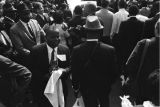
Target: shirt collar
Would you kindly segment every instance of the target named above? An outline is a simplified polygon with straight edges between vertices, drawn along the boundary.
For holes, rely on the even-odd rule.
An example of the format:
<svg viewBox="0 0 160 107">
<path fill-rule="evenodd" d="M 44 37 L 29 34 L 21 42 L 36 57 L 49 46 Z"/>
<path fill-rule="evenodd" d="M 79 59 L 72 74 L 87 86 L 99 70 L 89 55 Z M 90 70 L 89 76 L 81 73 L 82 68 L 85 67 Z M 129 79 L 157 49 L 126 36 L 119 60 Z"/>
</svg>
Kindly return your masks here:
<svg viewBox="0 0 160 107">
<path fill-rule="evenodd" d="M 98 39 L 88 39 L 85 41 L 98 41 Z"/>
<path fill-rule="evenodd" d="M 119 11 L 126 11 L 125 8 L 120 8 Z"/>
<path fill-rule="evenodd" d="M 25 26 L 28 24 L 26 23 L 21 20 L 19 21 Z"/>
<path fill-rule="evenodd" d="M 51 53 L 53 50 L 53 48 L 52 48 L 47 44 L 46 43 L 47 47 L 47 50 Z M 56 47 L 55 46 L 54 51 L 57 52 L 58 47 Z"/>
</svg>

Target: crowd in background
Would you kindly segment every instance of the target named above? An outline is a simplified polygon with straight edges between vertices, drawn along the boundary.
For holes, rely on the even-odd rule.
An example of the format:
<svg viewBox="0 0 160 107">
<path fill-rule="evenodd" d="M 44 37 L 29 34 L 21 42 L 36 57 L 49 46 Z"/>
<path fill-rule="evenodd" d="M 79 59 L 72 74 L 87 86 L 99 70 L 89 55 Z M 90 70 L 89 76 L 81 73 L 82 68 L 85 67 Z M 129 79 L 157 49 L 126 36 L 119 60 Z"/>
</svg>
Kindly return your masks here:
<svg viewBox="0 0 160 107">
<path fill-rule="evenodd" d="M 25 82 L 21 84 L 25 85 L 25 93 L 31 90 L 36 94 L 35 101 L 38 102 L 40 107 L 44 107 L 43 104 L 47 104 L 43 100 L 47 102 L 45 98 L 41 96 L 41 92 L 36 92 L 37 88 L 32 85 L 38 84 L 34 82 L 40 81 L 45 84 L 39 84 L 39 86 L 45 85 L 49 77 L 45 74 L 43 70 L 45 67 L 48 71 L 48 66 L 42 57 L 47 57 L 43 54 L 45 54 L 45 49 L 43 45 L 46 44 L 55 50 L 55 47 L 59 47 L 60 51 L 58 49 L 57 53 L 65 53 L 67 56 L 67 62 L 57 63 L 63 68 L 72 68 L 62 77 L 62 81 L 64 89 L 64 98 L 66 101 L 67 92 L 67 88 L 64 81 L 73 73 L 73 68 L 75 64 L 71 61 L 77 62 L 73 59 L 79 56 L 75 56 L 75 46 L 85 43 L 86 41 L 90 39 L 88 35 L 98 34 L 97 40 L 105 44 L 109 45 L 115 49 L 116 63 L 116 69 L 115 80 L 122 74 L 126 76 L 125 77 L 129 76 L 131 83 L 136 77 L 135 71 L 138 71 L 138 67 L 143 48 L 145 43 L 144 39 L 152 39 L 150 45 L 152 45 L 147 53 L 145 63 L 142 68 L 142 69 L 148 73 L 141 73 L 141 77 L 145 75 L 146 79 L 154 70 L 154 78 L 151 79 L 158 79 L 159 73 L 159 65 L 158 61 L 159 57 L 158 52 L 159 38 L 160 36 L 158 31 L 159 27 L 159 12 L 160 0 L 154 0 L 153 1 L 147 0 L 97 0 L 97 5 L 89 2 L 83 5 L 77 5 L 72 12 L 67 1 L 68 0 L 0 0 L 0 61 L 0 71 L 3 70 L 7 72 L 12 65 L 8 65 L 7 61 L 17 64 L 17 66 L 21 66 L 24 67 L 25 72 L 18 74 L 13 71 L 21 68 L 17 67 L 10 70 L 10 72 L 14 72 L 16 74 L 10 75 L 9 73 L 9 77 L 17 77 L 18 79 L 15 81 L 20 81 L 24 80 Z M 151 84 L 157 86 L 152 86 L 147 84 L 147 82 L 141 79 L 141 83 L 140 86 L 144 93 L 141 92 L 141 96 L 136 103 L 141 104 L 145 100 L 151 100 L 154 104 L 159 105 L 159 102 L 157 97 L 158 93 L 157 85 L 159 80 L 151 80 L 155 82 Z M 87 24 L 87 16 L 98 16 L 98 19 L 103 27 L 103 29 L 88 30 L 83 26 Z M 128 94 L 129 90 L 126 85 L 124 94 Z M 4 101 L 5 105 L 9 104 L 8 107 L 12 107 L 14 105 Z M 42 75 L 46 75 L 44 81 L 40 79 Z M 78 83 L 72 83 L 76 87 L 74 90 L 79 90 L 76 86 Z M 58 30 L 58 36 L 53 37 L 52 39 L 51 35 L 57 35 L 57 28 Z M 38 70 L 43 73 L 39 75 L 37 75 Z M 44 87 L 38 88 L 44 91 Z M 16 75 L 22 76 L 20 79 Z M 157 21 L 157 29 L 155 27 Z M 139 57 L 137 58 L 134 57 L 139 55 Z M 59 40 L 52 40 L 56 38 Z M 95 74 L 90 73 L 91 76 Z M 32 76 L 33 79 L 31 79 L 31 72 Z M 144 87 L 141 87 L 142 83 Z M 36 88 L 32 90 L 32 87 Z M 45 107 L 51 107 L 49 105 Z M 2 68 L 5 66 L 7 68 Z M 27 75 L 26 77 L 23 76 Z"/>
</svg>

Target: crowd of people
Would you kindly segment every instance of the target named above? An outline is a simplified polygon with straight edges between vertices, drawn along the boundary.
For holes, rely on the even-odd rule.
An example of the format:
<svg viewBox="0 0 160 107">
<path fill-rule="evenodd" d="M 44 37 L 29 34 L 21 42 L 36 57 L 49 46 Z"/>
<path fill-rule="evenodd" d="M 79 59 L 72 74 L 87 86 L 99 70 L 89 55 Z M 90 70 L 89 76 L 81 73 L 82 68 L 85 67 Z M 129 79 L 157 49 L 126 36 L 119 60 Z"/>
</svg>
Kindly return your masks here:
<svg viewBox="0 0 160 107">
<path fill-rule="evenodd" d="M 109 107 L 109 96 L 112 86 L 119 78 L 122 74 L 124 76 L 123 80 L 124 84 L 121 88 L 124 95 L 130 95 L 131 101 L 140 104 L 147 100 L 151 101 L 153 104 L 159 106 L 159 76 L 160 72 L 159 59 L 159 44 L 160 36 L 159 31 L 160 21 L 159 17 L 160 13 L 159 9 L 160 1 L 156 0 L 151 1 L 147 0 L 97 0 L 97 6 L 91 2 L 87 2 L 86 4 L 76 6 L 72 12 L 70 9 L 67 0 L 0 0 L 0 88 L 0 101 L 1 104 L 7 107 L 23 107 L 23 103 L 26 99 L 26 94 L 30 92 L 33 97 L 32 101 L 40 107 L 53 107 L 44 94 L 44 91 L 48 81 L 53 72 L 59 68 L 63 68 L 63 72 L 60 78 L 62 82 L 65 106 L 67 104 L 68 88 L 66 83 L 67 79 L 71 79 L 75 97 L 77 97 L 80 92 L 84 101 L 85 107 Z"/>
</svg>

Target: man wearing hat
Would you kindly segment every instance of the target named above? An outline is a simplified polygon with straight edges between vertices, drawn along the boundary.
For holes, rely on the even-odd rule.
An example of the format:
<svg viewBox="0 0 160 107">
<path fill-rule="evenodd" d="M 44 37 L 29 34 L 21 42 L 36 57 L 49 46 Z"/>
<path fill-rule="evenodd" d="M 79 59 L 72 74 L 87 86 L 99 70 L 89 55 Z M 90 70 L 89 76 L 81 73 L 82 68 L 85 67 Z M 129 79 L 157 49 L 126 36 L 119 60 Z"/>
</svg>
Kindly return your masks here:
<svg viewBox="0 0 160 107">
<path fill-rule="evenodd" d="M 13 26 L 11 27 L 10 31 L 11 35 L 11 39 L 15 47 L 15 48 L 20 55 L 25 56 L 29 54 L 32 47 L 36 45 L 41 44 L 43 41 L 44 43 L 44 36 L 45 34 L 41 27 L 39 25 L 37 21 L 29 18 L 31 18 L 31 13 L 29 9 L 25 3 L 21 2 L 20 2 L 17 7 L 17 12 L 19 17 L 19 21 Z"/>
<path fill-rule="evenodd" d="M 71 66 L 72 80 L 73 88 L 75 92 L 76 97 L 78 95 L 76 94 L 80 91 L 82 95 L 84 101 L 85 107 L 97 107 L 97 106 L 99 102 L 100 107 L 109 107 L 109 95 L 111 88 L 111 86 L 117 76 L 116 65 L 116 60 L 115 51 L 114 47 L 111 46 L 103 43 L 98 40 L 103 29 L 103 27 L 100 23 L 97 16 L 88 16 L 86 19 L 86 23 L 84 27 L 87 33 L 87 38 L 86 42 L 74 47 L 71 58 Z"/>
<path fill-rule="evenodd" d="M 7 2 L 7 4 L 6 2 L 3 6 L 3 15 L 4 17 L 3 22 L 5 29 L 5 30 L 9 36 L 10 33 L 9 33 L 11 26 L 13 26 L 15 24 L 16 14 L 16 10 L 12 4 Z"/>
<path fill-rule="evenodd" d="M 12 4 L 7 2 L 7 4 L 6 2 L 3 6 L 3 19 L 0 26 L 0 53 L 6 57 L 10 58 L 10 59 L 15 61 L 16 59 L 16 53 L 11 40 L 10 37 L 10 32 L 9 34 L 11 26 L 12 26 L 16 23 L 15 22 L 14 20 L 16 15 L 15 12 L 16 14 L 16 10 L 12 5 Z"/>
</svg>

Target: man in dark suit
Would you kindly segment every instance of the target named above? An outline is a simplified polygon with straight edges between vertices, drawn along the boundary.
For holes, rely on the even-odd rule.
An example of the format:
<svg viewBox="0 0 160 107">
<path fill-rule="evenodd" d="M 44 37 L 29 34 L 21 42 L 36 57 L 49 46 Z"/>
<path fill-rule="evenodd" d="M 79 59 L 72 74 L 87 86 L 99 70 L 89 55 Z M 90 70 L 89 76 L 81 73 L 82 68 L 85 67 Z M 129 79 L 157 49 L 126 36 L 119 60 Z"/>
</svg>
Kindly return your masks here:
<svg viewBox="0 0 160 107">
<path fill-rule="evenodd" d="M 38 103 L 38 106 L 41 107 L 52 107 L 48 100 L 47 99 L 44 95 L 44 91 L 50 76 L 51 72 L 53 69 L 57 69 L 58 67 L 63 68 L 67 70 L 69 66 L 69 57 L 70 59 L 69 49 L 66 47 L 60 44 L 59 43 L 59 31 L 55 26 L 51 26 L 53 27 L 50 27 L 45 30 L 46 34 L 46 39 L 47 43 L 42 44 L 38 46 L 33 47 L 33 48 L 30 55 L 31 60 L 30 65 L 31 63 L 31 70 L 33 74 L 32 84 L 33 94 L 35 99 Z M 68 89 L 67 91 L 67 89 L 65 81 L 67 78 L 67 73 L 64 74 L 63 73 L 61 77 L 62 81 L 63 89 L 65 100 L 66 98 Z M 54 64 L 51 63 L 54 61 Z M 54 68 L 51 68 L 52 67 Z"/>
<path fill-rule="evenodd" d="M 25 96 L 25 92 L 30 82 L 31 78 L 31 72 L 25 67 L 12 61 L 9 59 L 1 55 L 0 56 L 0 87 L 0 103 L 3 103 L 5 106 L 10 107 L 16 107 L 18 103 L 22 103 L 23 99 Z"/>
<path fill-rule="evenodd" d="M 18 14 L 20 19 L 19 20 L 15 25 L 11 27 L 10 31 L 11 39 L 14 45 L 17 52 L 23 56 L 25 56 L 29 54 L 32 47 L 35 45 L 42 44 L 40 43 L 44 42 L 44 36 L 45 34 L 43 30 L 39 25 L 36 20 L 30 19 L 31 16 L 29 15 L 31 14 L 29 9 L 25 3 L 21 2 L 20 3 L 19 5 L 18 3 L 17 10 Z"/>
<path fill-rule="evenodd" d="M 144 25 L 144 22 L 139 21 L 135 16 L 137 15 L 139 11 L 137 6 L 136 5 L 132 5 L 129 9 L 129 16 L 130 16 L 128 20 L 123 21 L 120 25 L 118 36 L 116 40 L 116 41 L 113 42 L 117 43 L 115 46 L 117 53 L 118 60 L 120 65 L 121 70 L 123 70 L 123 66 L 124 66 L 128 58 L 131 53 L 137 42 L 141 39 Z"/>
<path fill-rule="evenodd" d="M 109 107 L 109 95 L 111 88 L 111 86 L 117 76 L 116 65 L 116 61 L 115 50 L 112 46 L 98 42 L 98 38 L 100 37 L 100 32 L 102 32 L 103 28 L 97 16 L 88 16 L 86 19 L 86 23 L 84 26 L 85 30 L 86 28 L 87 36 L 87 41 L 75 47 L 74 46 L 73 52 L 71 56 L 71 68 L 72 78 L 73 88 L 76 94 L 80 91 L 81 93 L 86 107 L 97 107 L 99 101 L 100 107 Z"/>
<path fill-rule="evenodd" d="M 3 6 L 3 14 L 4 18 L 2 22 L 3 22 L 4 26 L 4 29 L 9 36 L 10 34 L 10 28 L 15 24 L 16 14 L 16 10 L 12 4 L 7 2 L 7 4 L 6 2 Z"/>
<path fill-rule="evenodd" d="M 69 21 L 68 26 L 70 27 L 69 31 L 70 35 L 69 40 L 71 40 L 71 44 L 68 44 L 70 48 L 70 50 L 72 50 L 74 46 L 75 46 L 81 43 L 83 41 L 81 39 L 84 37 L 83 32 L 84 34 L 83 29 L 82 29 L 78 26 L 83 26 L 85 23 L 85 18 L 82 16 L 83 12 L 82 7 L 79 5 L 77 5 L 74 10 L 74 15 L 73 16 Z"/>
<path fill-rule="evenodd" d="M 76 27 L 77 25 L 81 25 L 81 26 L 85 24 L 85 18 L 82 16 L 83 12 L 82 7 L 79 5 L 75 7 L 74 11 L 74 15 L 69 21 L 68 26 L 71 27 Z"/>
<path fill-rule="evenodd" d="M 138 88 L 138 93 L 136 93 L 131 90 L 127 91 L 129 92 L 128 94 L 132 96 L 130 97 L 135 97 L 137 102 L 135 103 L 138 104 L 142 104 L 144 100 L 145 101 L 150 101 L 154 104 L 158 106 L 159 104 L 159 81 L 158 79 L 156 80 L 157 77 L 159 77 L 160 72 L 159 57 L 159 51 L 160 33 L 160 29 L 159 31 L 160 23 L 160 18 L 155 25 L 155 29 L 154 27 L 155 33 L 155 37 L 154 37 L 148 40 L 149 44 L 145 54 L 144 57 L 140 71 L 138 71 L 143 55 L 143 51 L 146 44 L 146 39 L 144 39 L 138 42 L 132 53 L 129 58 L 126 64 L 126 67 L 125 74 L 129 76 L 130 79 L 129 84 L 136 80 L 137 78 L 137 84 L 136 84 Z"/>
<path fill-rule="evenodd" d="M 149 19 L 145 21 L 143 35 L 142 34 L 143 37 L 141 38 L 148 38 L 155 37 L 154 30 L 155 24 L 158 20 L 160 16 L 160 10 L 158 9 L 160 5 L 160 1 L 158 1 L 154 3 L 152 8 L 158 8 L 156 9 L 155 10 L 155 15 Z"/>
</svg>

